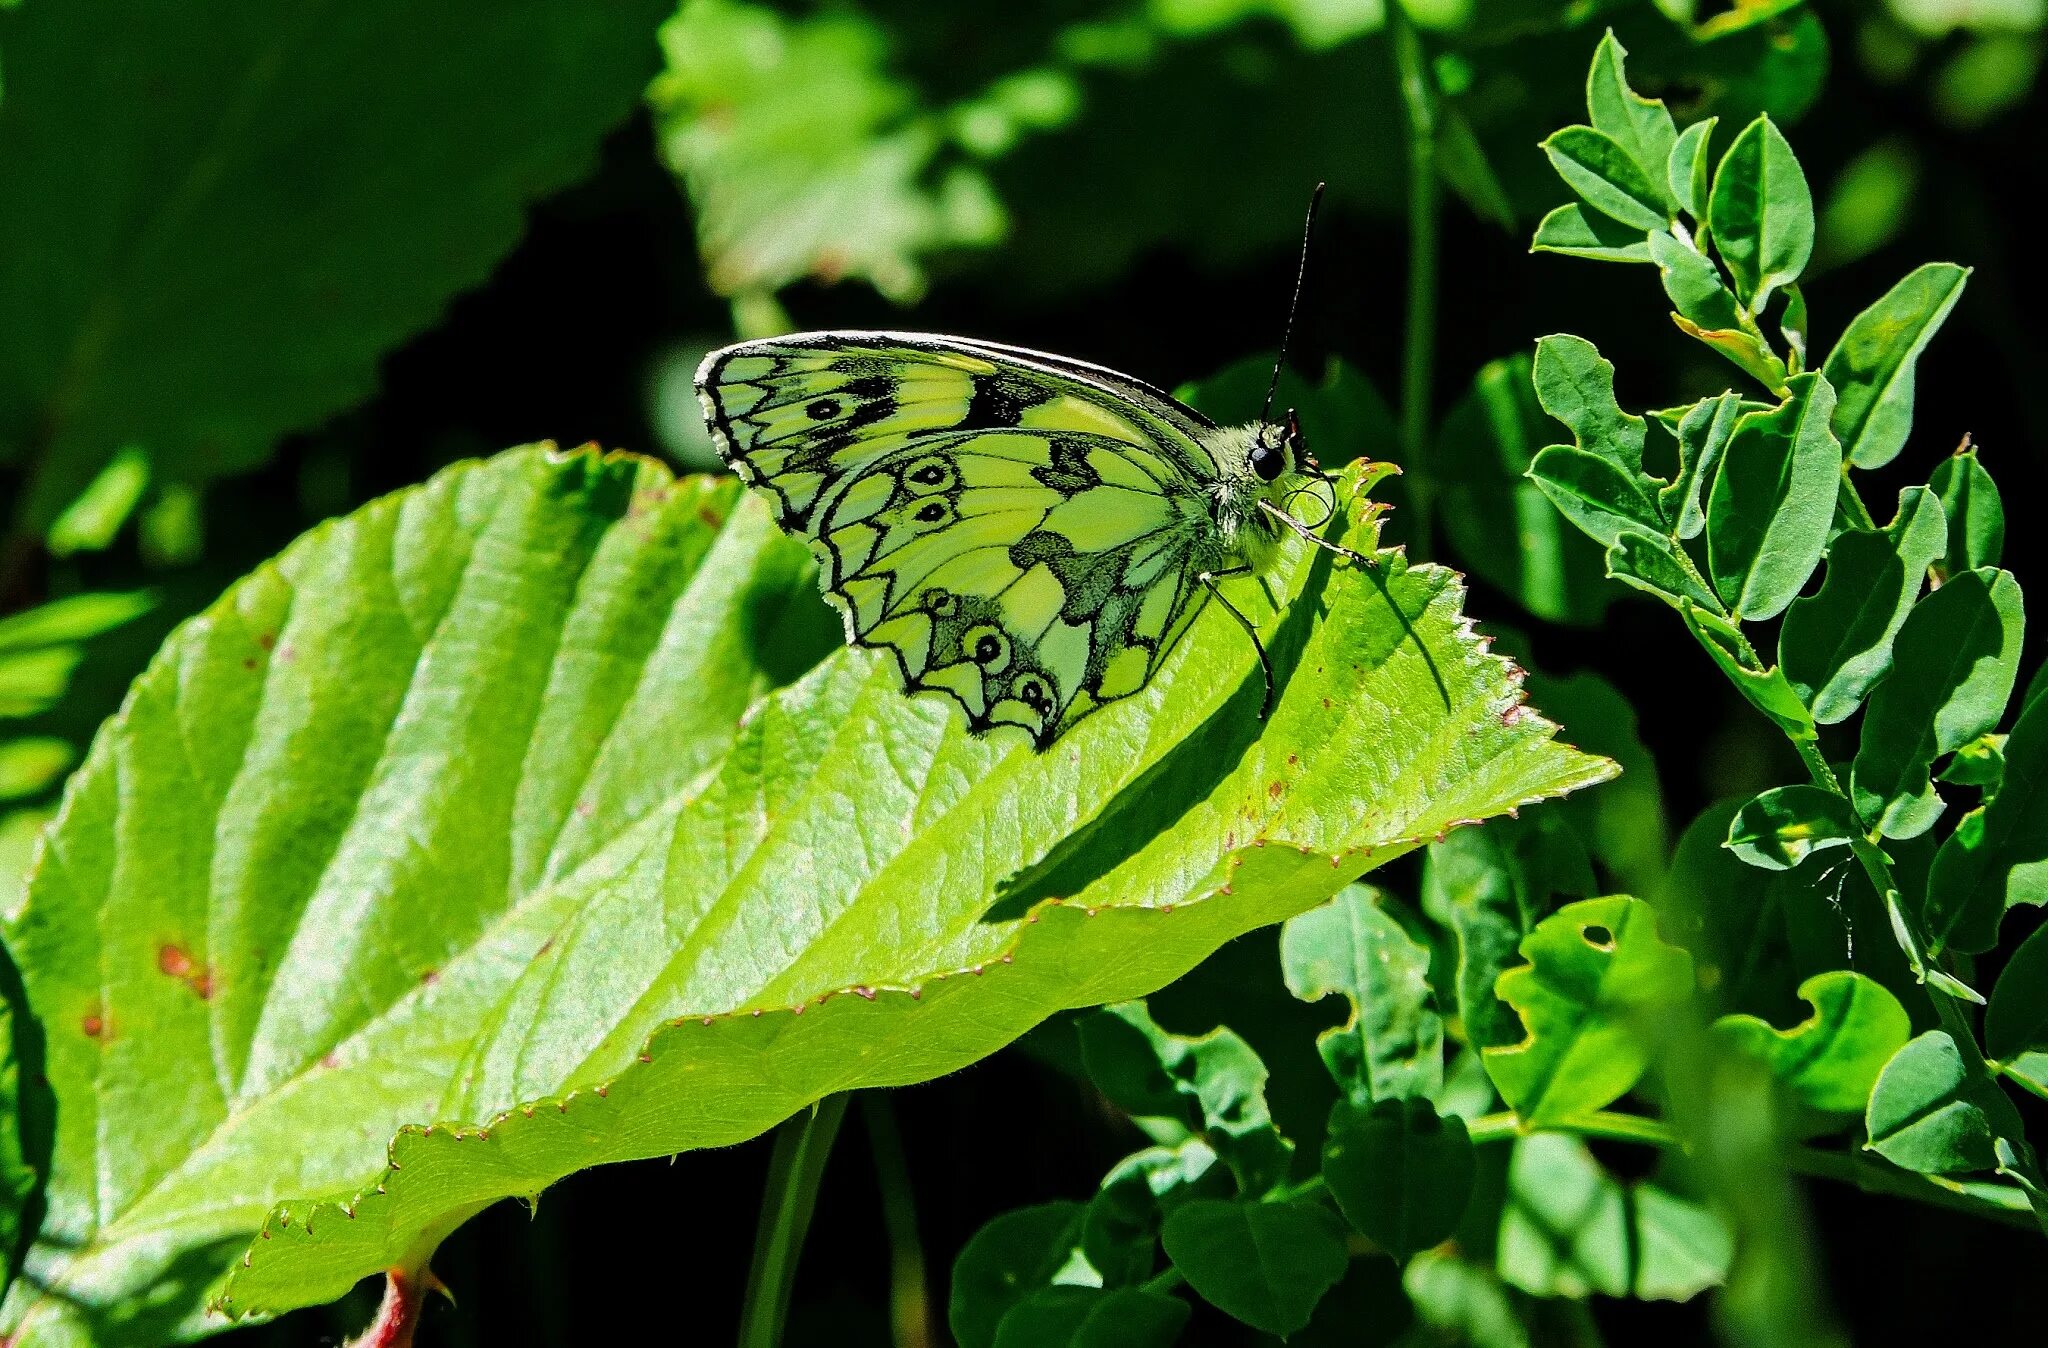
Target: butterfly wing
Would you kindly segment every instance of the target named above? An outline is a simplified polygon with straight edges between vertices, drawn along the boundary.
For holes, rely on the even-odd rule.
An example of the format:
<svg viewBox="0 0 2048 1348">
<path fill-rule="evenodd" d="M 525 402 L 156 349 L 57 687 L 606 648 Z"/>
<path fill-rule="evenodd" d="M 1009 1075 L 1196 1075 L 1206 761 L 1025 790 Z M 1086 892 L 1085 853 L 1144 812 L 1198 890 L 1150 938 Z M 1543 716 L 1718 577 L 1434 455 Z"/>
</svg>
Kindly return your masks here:
<svg viewBox="0 0 2048 1348">
<path fill-rule="evenodd" d="M 1089 711 L 1143 687 L 1201 606 L 1196 571 L 1214 550 L 1215 527 L 1207 508 L 1208 455 L 1195 436 L 1209 423 L 1154 388 L 1077 362 L 981 343 L 898 334 L 810 334 L 739 345 L 709 356 L 697 377 L 712 428 L 726 462 L 774 501 L 784 527 L 808 540 L 821 561 L 823 587 L 842 612 L 850 642 L 892 651 L 911 690 L 941 692 L 960 704 L 977 733 L 997 724 L 1023 727 L 1042 750 Z"/>
</svg>

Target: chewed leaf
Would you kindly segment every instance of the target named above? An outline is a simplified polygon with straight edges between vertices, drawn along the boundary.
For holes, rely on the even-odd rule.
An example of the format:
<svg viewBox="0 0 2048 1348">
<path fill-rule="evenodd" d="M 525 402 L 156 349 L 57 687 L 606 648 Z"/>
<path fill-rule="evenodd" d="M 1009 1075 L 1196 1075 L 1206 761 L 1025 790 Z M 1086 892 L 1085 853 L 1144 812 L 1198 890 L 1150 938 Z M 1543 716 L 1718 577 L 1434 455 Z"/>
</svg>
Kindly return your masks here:
<svg viewBox="0 0 2048 1348">
<path fill-rule="evenodd" d="M 1133 1116 L 1171 1127 L 1176 1124 L 1203 1138 L 1235 1174 L 1242 1192 L 1261 1193 L 1284 1177 L 1292 1147 L 1274 1127 L 1264 1094 L 1269 1071 L 1249 1044 L 1233 1031 L 1222 1027 L 1200 1037 L 1176 1036 L 1159 1027 L 1142 1001 L 1102 1009 L 1081 1022 L 1080 1037 L 1082 1060 L 1091 1079 L 1110 1101 Z"/>
<path fill-rule="evenodd" d="M 1315 906 L 1368 868 L 1454 826 L 1604 778 L 1613 766 L 1560 744 L 1462 616 L 1456 577 L 1385 554 L 1372 572 L 1290 550 L 1273 580 L 1283 613 L 1258 613 L 1283 689 L 1264 724 L 1253 652 L 1226 612 L 1207 610 L 1153 683 L 1041 755 L 1020 739 L 970 737 L 949 705 L 906 697 L 883 657 L 838 648 L 806 558 L 731 481 L 673 478 L 652 463 L 527 450 L 460 467 L 313 532 L 175 634 L 76 775 L 8 939 L 49 1036 L 48 1071 L 60 1096 L 99 1104 L 60 1115 L 45 1237 L 29 1258 L 37 1296 L 18 1286 L 3 1326 L 32 1344 L 118 1307 L 155 1343 L 221 1327 L 204 1309 L 233 1263 L 225 1304 L 236 1314 L 328 1301 L 500 1197 L 529 1195 L 584 1166 L 741 1141 L 831 1092 L 927 1079 L 977 1060 L 1059 1009 L 1130 999 L 1170 981 L 1233 936 Z M 1371 547 L 1370 512 L 1353 505 L 1347 539 Z"/>
<path fill-rule="evenodd" d="M 1677 137 L 1674 120 L 1661 100 L 1643 98 L 1630 88 L 1625 71 L 1626 51 L 1610 30 L 1603 38 L 1595 52 L 1587 82 L 1587 104 L 1591 125 L 1620 144 L 1645 177 L 1660 189 L 1666 206 L 1679 205 L 1667 182 L 1667 173 Z"/>
<path fill-rule="evenodd" d="M 1519 1013 L 1527 1034 L 1522 1043 L 1484 1050 L 1484 1062 L 1503 1098 L 1531 1126 L 1560 1122 L 1602 1108 L 1632 1087 L 1650 1061 L 1636 1017 L 1682 1000 L 1691 990 L 1692 962 L 1684 951 L 1660 941 L 1650 905 L 1624 895 L 1570 903 L 1539 924 L 1520 946 L 1529 964 L 1501 974 L 1498 995 Z"/>
<path fill-rule="evenodd" d="M 1349 1097 L 1362 1101 L 1434 1096 L 1442 1089 L 1443 1024 L 1429 979 L 1430 949 L 1414 938 L 1386 908 L 1380 892 L 1363 884 L 1347 887 L 1329 904 L 1287 921 L 1281 935 L 1281 964 L 1289 991 L 1306 1002 L 1339 993 L 1352 1003 L 1347 1023 L 1318 1035 L 1317 1046 L 1334 1079 Z"/>
<path fill-rule="evenodd" d="M 1879 1074 L 1910 1035 L 1910 1020 L 1896 997 L 1883 986 L 1856 972 L 1837 970 L 1816 975 L 1801 984 L 1798 995 L 1814 1009 L 1812 1017 L 1782 1032 L 1752 1015 L 1726 1015 L 1715 1023 L 1714 1033 L 1732 1049 L 1760 1062 L 1806 1106 L 1825 1113 L 1858 1114 L 1864 1110 Z"/>
</svg>

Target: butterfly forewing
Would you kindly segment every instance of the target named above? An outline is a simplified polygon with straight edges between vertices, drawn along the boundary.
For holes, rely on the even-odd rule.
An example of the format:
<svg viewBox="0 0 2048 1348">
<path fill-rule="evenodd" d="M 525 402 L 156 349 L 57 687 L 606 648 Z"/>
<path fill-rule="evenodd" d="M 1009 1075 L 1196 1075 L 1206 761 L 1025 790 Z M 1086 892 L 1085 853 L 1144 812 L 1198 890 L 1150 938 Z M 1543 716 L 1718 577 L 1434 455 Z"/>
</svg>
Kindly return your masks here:
<svg viewBox="0 0 2048 1348">
<path fill-rule="evenodd" d="M 1195 570 L 1216 564 L 1218 545 L 1205 494 L 1211 462 L 1195 435 L 1208 423 L 1155 389 L 1084 365 L 985 344 L 890 334 L 815 334 L 732 346 L 707 358 L 698 379 L 721 453 L 744 478 L 771 495 L 785 528 L 806 538 L 820 558 L 824 588 L 842 610 L 850 642 L 892 651 L 910 688 L 943 693 L 961 705 L 975 731 L 1006 724 L 1027 730 L 1041 750 L 1096 707 L 1142 689 L 1200 606 Z"/>
</svg>

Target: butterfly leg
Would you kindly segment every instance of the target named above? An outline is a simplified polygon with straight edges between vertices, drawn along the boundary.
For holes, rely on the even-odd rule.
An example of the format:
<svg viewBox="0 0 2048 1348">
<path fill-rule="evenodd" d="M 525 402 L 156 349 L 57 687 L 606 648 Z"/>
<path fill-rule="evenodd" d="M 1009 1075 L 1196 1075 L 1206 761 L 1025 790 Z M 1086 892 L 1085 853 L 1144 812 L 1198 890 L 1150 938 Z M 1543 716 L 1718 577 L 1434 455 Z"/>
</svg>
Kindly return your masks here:
<svg viewBox="0 0 2048 1348">
<path fill-rule="evenodd" d="M 1376 559 L 1329 541 L 1313 531 L 1292 516 L 1269 501 L 1261 499 L 1258 503 L 1260 509 L 1311 544 L 1370 568 L 1377 568 Z"/>
<path fill-rule="evenodd" d="M 1245 631 L 1253 644 L 1264 680 L 1264 691 L 1258 717 L 1262 722 L 1271 711 L 1274 694 L 1274 681 L 1269 659 L 1253 623 L 1234 605 L 1224 595 L 1215 582 L 1220 577 L 1248 574 L 1252 570 L 1247 565 L 1216 572 L 1202 571 L 1197 578 Z"/>
</svg>

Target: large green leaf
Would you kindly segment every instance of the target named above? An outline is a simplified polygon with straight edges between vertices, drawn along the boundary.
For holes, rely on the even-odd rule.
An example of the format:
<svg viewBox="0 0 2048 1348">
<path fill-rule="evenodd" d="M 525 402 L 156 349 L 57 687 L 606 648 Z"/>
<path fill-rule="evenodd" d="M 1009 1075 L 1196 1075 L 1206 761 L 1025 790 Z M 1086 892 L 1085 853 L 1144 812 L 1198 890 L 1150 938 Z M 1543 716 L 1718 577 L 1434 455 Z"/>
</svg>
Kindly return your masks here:
<svg viewBox="0 0 2048 1348">
<path fill-rule="evenodd" d="M 423 6 L 390 0 L 350 4 L 79 0 L 0 12 L 7 87 L 0 128 L 0 463 L 34 455 L 44 466 L 25 510 L 46 522 L 124 448 L 138 445 L 165 475 L 189 479 L 258 464 L 281 434 L 310 425 L 373 391 L 380 353 L 436 317 L 456 292 L 479 281 L 522 233 L 526 204 L 588 170 L 603 131 L 628 113 L 656 66 L 655 27 L 670 6 L 661 0 L 566 6 L 543 0 L 460 0 Z"/>
<path fill-rule="evenodd" d="M 1264 725 L 1252 651 L 1226 613 L 1211 609 L 1145 692 L 1088 720 L 1045 756 L 1007 738 L 973 739 L 943 700 L 904 698 L 893 669 L 872 653 L 842 652 L 778 693 L 830 639 L 803 553 L 728 483 L 673 479 L 651 464 L 528 451 L 457 469 L 314 532 L 176 634 L 77 773 L 9 941 L 49 1036 L 50 1077 L 62 1102 L 48 1224 L 4 1321 L 26 1343 L 74 1343 L 108 1322 L 161 1342 L 222 1324 L 200 1309 L 251 1232 L 264 1228 L 229 1290 L 237 1313 L 319 1302 L 426 1249 L 472 1212 L 590 1165 L 746 1139 L 829 1092 L 925 1079 L 974 1061 L 1058 1009 L 1133 998 L 1172 980 L 1232 936 L 1315 906 L 1365 870 L 1455 825 L 1601 779 L 1612 765 L 1561 745 L 1462 618 L 1457 577 L 1386 554 L 1370 572 L 1297 551 L 1273 580 L 1287 612 L 1275 618 L 1247 584 L 1285 687 Z M 1348 537 L 1369 547 L 1370 511 L 1356 511 Z"/>
</svg>

